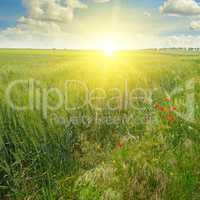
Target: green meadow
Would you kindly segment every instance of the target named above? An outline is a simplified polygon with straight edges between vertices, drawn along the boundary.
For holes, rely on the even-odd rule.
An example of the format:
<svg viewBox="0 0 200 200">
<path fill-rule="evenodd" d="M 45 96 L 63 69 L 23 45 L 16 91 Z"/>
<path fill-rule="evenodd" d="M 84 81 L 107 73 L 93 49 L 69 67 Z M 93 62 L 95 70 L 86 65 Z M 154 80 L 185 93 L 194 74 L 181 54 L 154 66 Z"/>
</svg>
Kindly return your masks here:
<svg viewBox="0 0 200 200">
<path fill-rule="evenodd" d="M 200 89 L 199 85 L 200 67 L 200 53 L 174 50 L 158 51 L 154 50 L 117 52 L 109 56 L 97 51 L 38 50 L 0 49 L 0 199 L 55 200 L 170 200 L 200 200 Z"/>
</svg>

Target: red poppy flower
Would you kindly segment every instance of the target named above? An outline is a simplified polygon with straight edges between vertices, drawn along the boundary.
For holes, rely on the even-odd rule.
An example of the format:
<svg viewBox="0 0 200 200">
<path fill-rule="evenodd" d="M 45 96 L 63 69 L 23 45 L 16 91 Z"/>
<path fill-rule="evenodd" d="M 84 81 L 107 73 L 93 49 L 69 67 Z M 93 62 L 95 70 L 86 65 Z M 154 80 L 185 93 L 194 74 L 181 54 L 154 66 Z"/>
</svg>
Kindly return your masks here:
<svg viewBox="0 0 200 200">
<path fill-rule="evenodd" d="M 160 107 L 159 110 L 161 111 L 165 111 L 165 108 L 164 107 Z"/>
<path fill-rule="evenodd" d="M 120 143 L 116 145 L 118 146 L 116 147 L 120 148 L 120 149 L 124 147 L 124 145 Z"/>
<path fill-rule="evenodd" d="M 165 98 L 165 101 L 169 102 L 170 100 L 171 102 L 171 98 Z"/>
<path fill-rule="evenodd" d="M 175 111 L 178 109 L 176 107 L 172 107 L 172 110 Z"/>
</svg>

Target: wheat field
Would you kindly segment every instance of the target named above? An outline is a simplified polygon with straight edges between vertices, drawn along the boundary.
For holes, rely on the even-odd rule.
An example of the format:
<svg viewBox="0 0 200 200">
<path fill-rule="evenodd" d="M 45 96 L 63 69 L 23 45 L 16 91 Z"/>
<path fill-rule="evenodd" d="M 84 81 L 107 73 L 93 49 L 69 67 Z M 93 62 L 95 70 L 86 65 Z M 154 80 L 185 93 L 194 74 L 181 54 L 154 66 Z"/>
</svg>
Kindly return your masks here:
<svg viewBox="0 0 200 200">
<path fill-rule="evenodd" d="M 179 50 L 158 51 L 154 50 L 117 52 L 111 57 L 97 51 L 38 50 L 23 49 L 0 49 L 0 199 L 55 200 L 55 199 L 72 200 L 177 200 L 200 199 L 200 97 L 199 83 L 200 67 L 200 54 L 196 52 L 187 52 Z"/>
</svg>

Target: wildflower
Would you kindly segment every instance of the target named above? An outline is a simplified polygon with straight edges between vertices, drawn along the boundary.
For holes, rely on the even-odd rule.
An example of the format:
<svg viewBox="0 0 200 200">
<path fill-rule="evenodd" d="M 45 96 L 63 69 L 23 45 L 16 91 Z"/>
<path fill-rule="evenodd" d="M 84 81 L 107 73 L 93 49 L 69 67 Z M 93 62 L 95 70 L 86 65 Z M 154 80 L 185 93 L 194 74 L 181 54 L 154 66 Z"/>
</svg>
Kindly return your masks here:
<svg viewBox="0 0 200 200">
<path fill-rule="evenodd" d="M 175 107 L 170 108 L 174 111 L 176 111 L 178 109 Z"/>
<path fill-rule="evenodd" d="M 161 111 L 165 111 L 165 108 L 164 107 L 160 107 L 159 110 Z"/>
<path fill-rule="evenodd" d="M 167 102 L 170 102 L 171 100 L 171 98 L 167 97 L 169 98 L 165 98 L 166 103 Z"/>
<path fill-rule="evenodd" d="M 120 143 L 116 145 L 118 146 L 116 147 L 120 148 L 120 149 L 124 147 L 124 145 Z"/>
</svg>

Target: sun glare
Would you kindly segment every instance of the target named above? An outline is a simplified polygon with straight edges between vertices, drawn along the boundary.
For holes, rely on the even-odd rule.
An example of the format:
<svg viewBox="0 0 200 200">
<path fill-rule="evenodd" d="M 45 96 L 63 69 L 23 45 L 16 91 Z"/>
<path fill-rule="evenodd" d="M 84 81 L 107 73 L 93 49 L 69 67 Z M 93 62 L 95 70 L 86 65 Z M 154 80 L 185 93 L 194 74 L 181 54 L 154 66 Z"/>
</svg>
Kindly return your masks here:
<svg viewBox="0 0 200 200">
<path fill-rule="evenodd" d="M 115 51 L 116 51 L 116 47 L 113 41 L 111 40 L 106 40 L 108 41 L 104 41 L 103 44 L 102 49 L 104 53 L 108 56 L 112 56 Z"/>
</svg>

